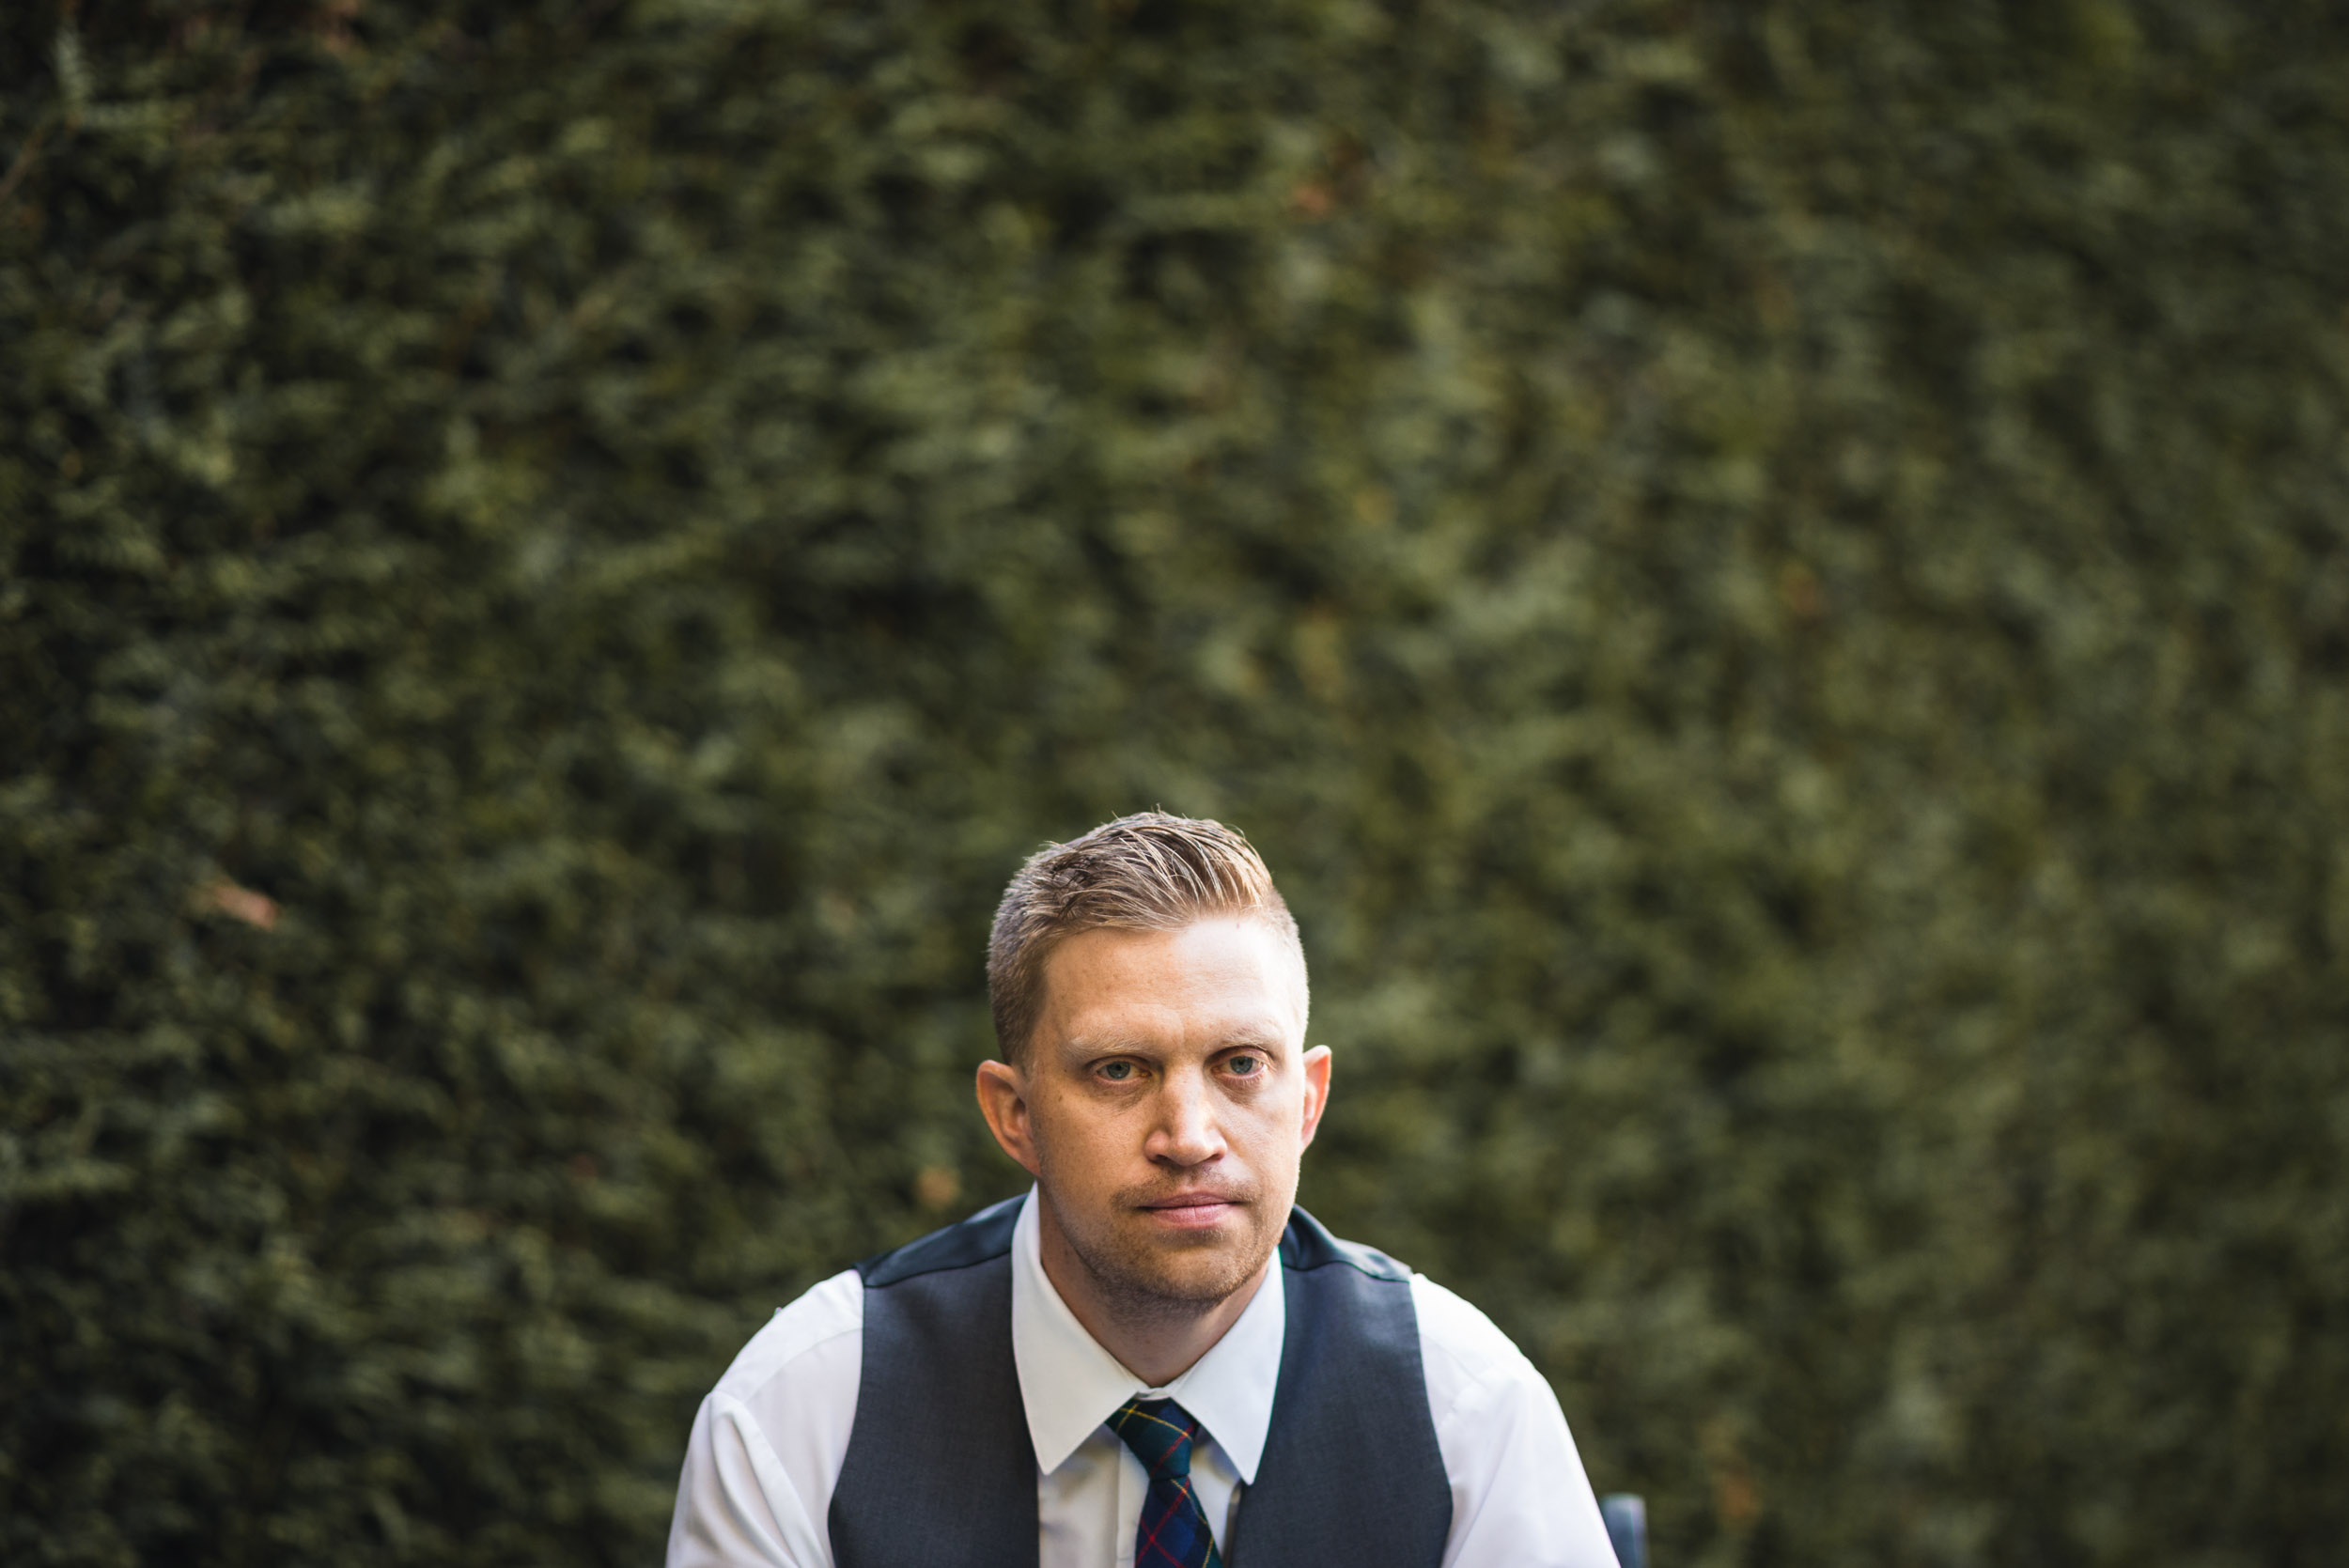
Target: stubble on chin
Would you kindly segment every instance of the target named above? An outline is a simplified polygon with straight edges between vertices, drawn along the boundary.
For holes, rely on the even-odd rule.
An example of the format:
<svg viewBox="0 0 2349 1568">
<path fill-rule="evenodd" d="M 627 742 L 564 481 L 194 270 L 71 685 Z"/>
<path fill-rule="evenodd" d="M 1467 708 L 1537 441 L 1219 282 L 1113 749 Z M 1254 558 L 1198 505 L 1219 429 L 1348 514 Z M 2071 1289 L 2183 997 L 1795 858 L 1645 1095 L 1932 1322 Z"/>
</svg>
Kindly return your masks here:
<svg viewBox="0 0 2349 1568">
<path fill-rule="evenodd" d="M 1256 1278 L 1277 1248 L 1281 1229 L 1268 1225 L 1261 1198 L 1242 1199 L 1234 1216 L 1237 1234 L 1227 1238 L 1197 1237 L 1187 1245 L 1144 1235 L 1132 1203 L 1122 1194 L 1110 1212 L 1115 1216 L 1103 1234 L 1085 1233 L 1068 1225 L 1064 1213 L 1060 1229 L 1098 1300 L 1128 1322 L 1184 1321 L 1221 1303 Z"/>
</svg>

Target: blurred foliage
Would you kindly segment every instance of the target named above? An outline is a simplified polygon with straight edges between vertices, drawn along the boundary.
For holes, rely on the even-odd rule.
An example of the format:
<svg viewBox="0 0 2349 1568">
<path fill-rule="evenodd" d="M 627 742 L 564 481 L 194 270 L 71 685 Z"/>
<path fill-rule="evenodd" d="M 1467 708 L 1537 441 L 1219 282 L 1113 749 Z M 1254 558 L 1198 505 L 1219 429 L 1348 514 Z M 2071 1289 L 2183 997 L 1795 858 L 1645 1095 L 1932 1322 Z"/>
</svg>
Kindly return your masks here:
<svg viewBox="0 0 2349 1568">
<path fill-rule="evenodd" d="M 763 1313 L 848 1261 L 1016 1186 L 969 1104 L 991 901 L 1026 850 L 1142 805 L 1226 817 L 1262 846 L 1304 924 L 1339 1089 L 1305 1201 L 1484 1304 L 1556 1380 L 1598 1485 L 1647 1493 L 1666 1564 L 2327 1564 L 2349 1531 L 2349 19 L 2307 0 L 1276 3 L 27 0 L 0 14 L 0 1557 L 11 1563 L 640 1563 L 659 1554 L 691 1409 Z"/>
</svg>

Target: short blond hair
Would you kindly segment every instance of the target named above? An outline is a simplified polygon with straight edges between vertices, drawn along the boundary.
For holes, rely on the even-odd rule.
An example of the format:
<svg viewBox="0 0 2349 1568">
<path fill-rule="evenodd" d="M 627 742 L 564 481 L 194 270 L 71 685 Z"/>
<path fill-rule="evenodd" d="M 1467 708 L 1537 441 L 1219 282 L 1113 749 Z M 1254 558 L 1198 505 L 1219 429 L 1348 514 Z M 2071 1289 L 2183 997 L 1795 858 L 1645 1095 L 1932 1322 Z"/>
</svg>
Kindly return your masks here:
<svg viewBox="0 0 2349 1568">
<path fill-rule="evenodd" d="M 1187 818 L 1153 811 L 1121 816 L 1066 843 L 1049 845 L 1029 859 L 1008 884 L 994 919 L 988 946 L 988 983 L 995 1031 L 1005 1061 L 1020 1063 L 1044 1008 L 1044 967 L 1054 948 L 1070 937 L 1091 929 L 1172 930 L 1207 918 L 1256 918 L 1287 940 L 1297 952 L 1301 986 L 1305 965 L 1298 928 L 1260 856 L 1240 832 L 1212 820 Z"/>
</svg>

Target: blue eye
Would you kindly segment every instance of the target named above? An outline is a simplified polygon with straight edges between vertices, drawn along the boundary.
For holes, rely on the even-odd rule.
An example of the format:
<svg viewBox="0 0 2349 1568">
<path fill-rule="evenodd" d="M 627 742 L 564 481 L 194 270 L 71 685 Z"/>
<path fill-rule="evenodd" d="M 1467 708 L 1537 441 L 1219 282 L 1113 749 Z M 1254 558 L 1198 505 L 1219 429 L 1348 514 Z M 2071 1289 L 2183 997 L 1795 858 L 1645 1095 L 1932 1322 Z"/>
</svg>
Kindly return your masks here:
<svg viewBox="0 0 2349 1568">
<path fill-rule="evenodd" d="M 1251 1055 L 1239 1055 L 1228 1059 L 1227 1065 L 1236 1076 L 1257 1076 L 1264 1068 L 1263 1059 Z"/>
<path fill-rule="evenodd" d="M 1114 1061 L 1103 1064 L 1099 1070 L 1104 1078 L 1112 1081 L 1126 1081 L 1130 1079 L 1135 1069 L 1132 1063 L 1122 1061 Z"/>
</svg>

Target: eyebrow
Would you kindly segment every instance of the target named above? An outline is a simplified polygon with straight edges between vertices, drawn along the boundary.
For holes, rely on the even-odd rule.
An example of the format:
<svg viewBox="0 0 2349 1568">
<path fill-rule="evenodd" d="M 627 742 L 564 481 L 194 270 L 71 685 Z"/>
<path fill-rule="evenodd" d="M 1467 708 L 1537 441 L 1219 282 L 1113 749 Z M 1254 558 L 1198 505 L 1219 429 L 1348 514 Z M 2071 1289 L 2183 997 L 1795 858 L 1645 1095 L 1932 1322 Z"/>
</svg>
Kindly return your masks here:
<svg viewBox="0 0 2349 1568">
<path fill-rule="evenodd" d="M 1112 1054 L 1155 1054 L 1159 1049 L 1155 1042 L 1134 1037 L 1118 1036 L 1074 1037 L 1064 1042 L 1062 1049 L 1071 1055 Z M 1220 1037 L 1209 1048 L 1212 1053 L 1243 1047 L 1263 1050 L 1282 1048 L 1285 1037 L 1276 1029 L 1243 1027 Z"/>
</svg>

